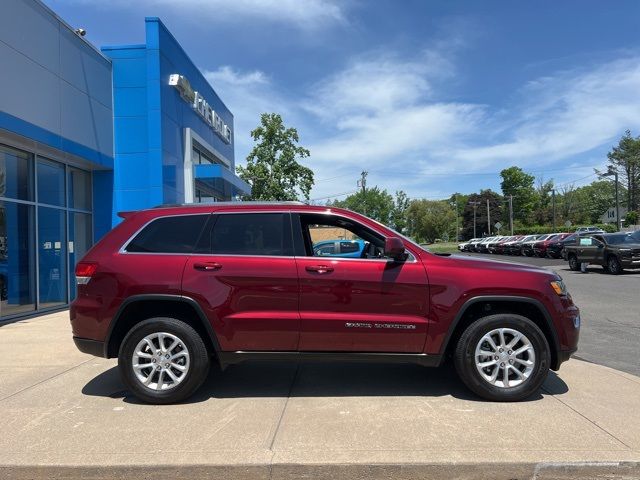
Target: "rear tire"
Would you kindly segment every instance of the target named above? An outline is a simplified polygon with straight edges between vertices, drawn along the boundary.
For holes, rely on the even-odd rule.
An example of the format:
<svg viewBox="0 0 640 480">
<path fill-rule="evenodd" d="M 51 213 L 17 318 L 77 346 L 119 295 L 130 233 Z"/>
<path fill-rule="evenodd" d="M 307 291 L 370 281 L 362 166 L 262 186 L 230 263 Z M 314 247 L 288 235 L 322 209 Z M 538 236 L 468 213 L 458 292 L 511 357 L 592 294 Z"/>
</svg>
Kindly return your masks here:
<svg viewBox="0 0 640 480">
<path fill-rule="evenodd" d="M 568 257 L 569 266 L 570 270 L 574 271 L 578 271 L 580 268 L 580 266 L 576 255 L 572 254 L 571 253 Z"/>
<path fill-rule="evenodd" d="M 551 358 L 549 345 L 543 333 L 537 325 L 526 317 L 515 314 L 495 314 L 475 320 L 463 333 L 457 344 L 454 357 L 455 368 L 463 383 L 472 391 L 483 398 L 492 401 L 519 401 L 527 398 L 538 391 L 548 374 Z M 494 352 L 488 356 L 480 352 Z"/>
<path fill-rule="evenodd" d="M 118 360 L 122 380 L 133 394 L 142 401 L 154 404 L 163 404 L 176 403 L 189 397 L 200 387 L 207 377 L 209 369 L 209 356 L 202 338 L 191 326 L 177 319 L 164 317 L 158 317 L 145 320 L 135 325 L 125 337 L 121 345 Z"/>
</svg>

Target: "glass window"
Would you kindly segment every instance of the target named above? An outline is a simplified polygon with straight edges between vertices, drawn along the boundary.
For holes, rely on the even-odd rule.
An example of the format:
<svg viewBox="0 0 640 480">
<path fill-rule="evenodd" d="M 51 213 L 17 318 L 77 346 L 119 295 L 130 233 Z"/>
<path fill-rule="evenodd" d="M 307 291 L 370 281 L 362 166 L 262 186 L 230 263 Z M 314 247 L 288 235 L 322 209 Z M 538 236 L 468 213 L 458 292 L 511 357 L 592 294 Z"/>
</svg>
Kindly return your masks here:
<svg viewBox="0 0 640 480">
<path fill-rule="evenodd" d="M 33 157 L 31 154 L 0 145 L 0 196 L 10 198 L 33 201 Z"/>
<path fill-rule="evenodd" d="M 302 224 L 302 232 L 305 239 L 307 254 L 311 256 L 326 256 L 371 259 L 384 258 L 384 238 L 366 227 L 356 222 L 336 216 L 306 214 L 300 216 Z M 329 254 L 322 251 L 316 247 L 321 247 L 329 241 L 339 243 L 339 250 Z"/>
<path fill-rule="evenodd" d="M 65 211 L 60 209 L 45 207 L 38 207 L 38 222 L 39 286 L 39 307 L 44 308 L 61 305 L 67 303 L 67 285 L 66 242 Z"/>
<path fill-rule="evenodd" d="M 52 205 L 65 206 L 65 180 L 64 165 L 58 163 L 45 160 L 39 160 L 37 170 L 38 192 L 38 202 Z"/>
<path fill-rule="evenodd" d="M 218 215 L 213 228 L 202 240 L 198 247 L 197 252 L 202 253 L 245 255 L 286 256 L 292 255 L 291 231 L 288 219 L 288 214 L 278 213 L 250 214 L 226 214 Z"/>
<path fill-rule="evenodd" d="M 68 204 L 70 208 L 85 210 L 91 210 L 91 178 L 89 173 L 84 171 L 73 168 L 68 168 Z"/>
<path fill-rule="evenodd" d="M 330 256 L 335 254 L 335 242 L 331 242 L 329 243 L 321 243 L 317 245 L 314 245 L 314 256 Z"/>
<path fill-rule="evenodd" d="M 34 211 L 35 207 L 11 202 L 0 202 L 0 316 L 6 316 L 35 310 L 35 270 L 34 231 Z"/>
<path fill-rule="evenodd" d="M 69 269 L 70 273 L 69 286 L 72 300 L 75 298 L 77 289 L 75 276 L 74 272 L 75 266 L 82 258 L 92 245 L 92 219 L 90 214 L 69 212 L 69 234 L 70 236 L 68 244 L 69 260 Z"/>
<path fill-rule="evenodd" d="M 181 216 L 162 217 L 153 221 L 148 225 L 127 245 L 126 250 L 128 252 L 167 253 L 190 253 L 192 252 L 204 225 L 209 215 L 185 215 Z"/>
</svg>

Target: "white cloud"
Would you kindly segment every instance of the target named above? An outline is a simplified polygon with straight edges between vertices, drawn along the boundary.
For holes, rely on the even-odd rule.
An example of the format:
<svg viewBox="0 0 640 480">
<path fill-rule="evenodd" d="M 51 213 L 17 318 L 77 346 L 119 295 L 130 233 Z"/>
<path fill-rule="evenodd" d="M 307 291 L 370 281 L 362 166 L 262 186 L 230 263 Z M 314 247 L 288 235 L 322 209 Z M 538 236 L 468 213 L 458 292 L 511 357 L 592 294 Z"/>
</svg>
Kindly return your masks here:
<svg viewBox="0 0 640 480">
<path fill-rule="evenodd" d="M 462 161 L 487 162 L 498 164 L 506 160 L 526 165 L 544 165 L 556 160 L 583 153 L 612 142 L 627 128 L 640 129 L 640 102 L 634 101 L 640 88 L 640 58 L 629 58 L 608 63 L 586 72 L 564 72 L 529 82 L 522 90 L 523 103 L 511 107 L 511 114 L 498 129 L 504 133 L 502 141 L 485 143 L 457 149 L 454 156 Z"/>
<path fill-rule="evenodd" d="M 91 5 L 128 8 L 132 7 L 148 9 L 166 8 L 175 14 L 197 19 L 202 22 L 228 23 L 236 22 L 240 19 L 254 19 L 289 25 L 299 28 L 313 30 L 333 24 L 347 24 L 344 3 L 333 0 L 186 0 L 138 0 L 134 2 L 127 0 L 112 0 L 106 3 L 102 0 L 70 0 L 71 2 Z"/>
<path fill-rule="evenodd" d="M 640 102 L 634 101 L 640 88 L 640 62 L 638 58 L 621 59 L 588 70 L 563 72 L 533 80 L 524 86 L 510 105 L 498 109 L 481 103 L 442 102 L 442 83 L 454 77 L 455 69 L 444 54 L 433 51 L 419 53 L 413 61 L 382 53 L 355 59 L 342 70 L 327 76 L 308 88 L 308 94 L 293 98 L 282 90 L 263 72 L 238 72 L 227 66 L 205 74 L 236 116 L 236 156 L 240 164 L 252 145 L 248 132 L 256 126 L 260 113 L 274 111 L 283 115 L 287 124 L 298 127 L 302 144 L 311 150 L 310 162 L 318 180 L 311 198 L 354 190 L 360 170 L 370 170 L 370 182 L 390 190 L 403 189 L 414 195 L 448 195 L 447 189 L 460 190 L 456 183 L 462 178 L 431 175 L 496 171 L 513 164 L 538 172 L 554 162 L 568 158 L 575 166 L 597 164 L 595 152 L 615 142 L 625 129 L 640 130 Z M 564 178 L 578 176 L 580 170 L 549 174 L 545 178 Z M 482 175 L 483 186 L 491 178 Z"/>
</svg>

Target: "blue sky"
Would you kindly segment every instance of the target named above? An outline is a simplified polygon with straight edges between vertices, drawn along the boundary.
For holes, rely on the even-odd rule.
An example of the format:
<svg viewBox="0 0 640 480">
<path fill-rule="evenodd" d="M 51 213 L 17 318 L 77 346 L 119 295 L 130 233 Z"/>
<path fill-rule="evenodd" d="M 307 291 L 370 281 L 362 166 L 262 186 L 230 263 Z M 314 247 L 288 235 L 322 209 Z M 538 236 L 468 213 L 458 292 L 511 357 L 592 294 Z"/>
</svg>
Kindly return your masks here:
<svg viewBox="0 0 640 480">
<path fill-rule="evenodd" d="M 304 162 L 316 172 L 316 183 L 310 198 L 323 202 L 328 197 L 354 191 L 361 170 L 369 170 L 368 185 L 406 191 L 410 197 L 443 198 L 456 191 L 466 193 L 485 188 L 499 189 L 499 170 L 515 164 L 543 179 L 554 179 L 558 186 L 594 181 L 593 167 L 606 164 L 606 153 L 627 128 L 640 134 L 640 37 L 637 33 L 640 4 L 637 0 L 603 2 L 594 0 L 535 1 L 377 0 L 46 0 L 47 4 L 71 25 L 87 29 L 87 39 L 97 45 L 144 42 L 144 16 L 158 16 L 163 20 L 235 115 L 236 162 L 241 164 L 252 146 L 249 131 L 257 125 L 260 112 L 277 112 L 300 133 L 301 144 L 311 149 L 311 158 Z"/>
</svg>

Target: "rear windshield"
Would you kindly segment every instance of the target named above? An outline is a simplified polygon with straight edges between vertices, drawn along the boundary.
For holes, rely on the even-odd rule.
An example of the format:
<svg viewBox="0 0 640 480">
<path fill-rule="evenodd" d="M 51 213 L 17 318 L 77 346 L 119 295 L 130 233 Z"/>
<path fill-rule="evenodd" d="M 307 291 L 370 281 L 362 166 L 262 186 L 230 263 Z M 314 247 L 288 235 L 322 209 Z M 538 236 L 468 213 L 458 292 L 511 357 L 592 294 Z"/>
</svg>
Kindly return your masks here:
<svg viewBox="0 0 640 480">
<path fill-rule="evenodd" d="M 607 243 L 612 245 L 635 244 L 639 243 L 639 239 L 635 236 L 631 234 L 618 234 L 614 235 L 610 235 L 605 237 Z"/>
</svg>

